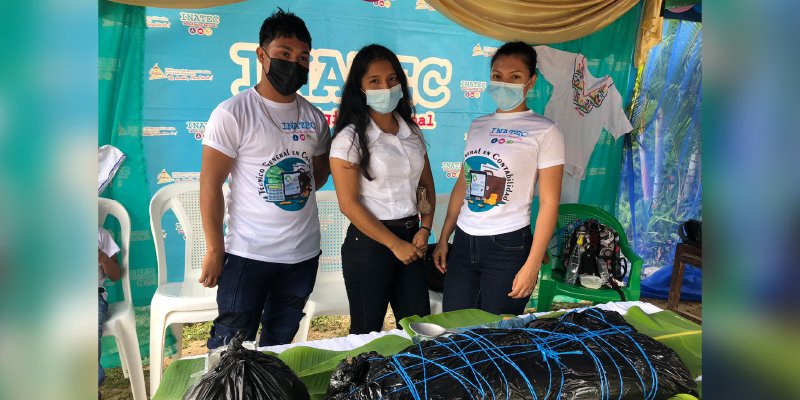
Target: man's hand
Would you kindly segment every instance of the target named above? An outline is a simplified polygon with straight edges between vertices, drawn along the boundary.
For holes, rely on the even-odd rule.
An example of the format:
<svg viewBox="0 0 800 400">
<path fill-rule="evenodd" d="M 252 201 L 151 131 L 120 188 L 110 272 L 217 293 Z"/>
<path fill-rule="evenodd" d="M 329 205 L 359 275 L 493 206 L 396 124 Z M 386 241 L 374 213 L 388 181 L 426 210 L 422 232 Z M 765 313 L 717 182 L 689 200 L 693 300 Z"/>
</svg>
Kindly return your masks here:
<svg viewBox="0 0 800 400">
<path fill-rule="evenodd" d="M 201 275 L 198 281 L 200 283 L 205 287 L 212 288 L 216 286 L 223 269 L 224 253 L 208 251 L 204 257 Z"/>
</svg>

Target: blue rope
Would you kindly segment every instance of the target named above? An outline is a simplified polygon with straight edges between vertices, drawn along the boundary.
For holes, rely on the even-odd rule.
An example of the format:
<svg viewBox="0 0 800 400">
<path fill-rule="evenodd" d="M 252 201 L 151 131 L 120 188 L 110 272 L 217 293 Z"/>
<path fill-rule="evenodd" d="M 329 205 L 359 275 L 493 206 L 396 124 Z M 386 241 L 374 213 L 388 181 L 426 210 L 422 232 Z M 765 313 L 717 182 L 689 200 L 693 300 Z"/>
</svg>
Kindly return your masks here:
<svg viewBox="0 0 800 400">
<path fill-rule="evenodd" d="M 535 389 L 536 385 L 524 372 L 523 368 L 513 360 L 537 357 L 547 369 L 548 382 L 542 398 L 549 398 L 555 392 L 558 399 L 562 397 L 565 381 L 565 369 L 561 357 L 568 355 L 587 355 L 596 369 L 599 381 L 599 399 L 610 400 L 613 382 L 619 385 L 619 399 L 624 395 L 623 364 L 632 371 L 641 386 L 645 399 L 654 399 L 658 391 L 658 372 L 642 347 L 632 336 L 634 329 L 630 326 L 610 324 L 603 313 L 595 309 L 569 311 L 565 316 L 577 311 L 607 326 L 602 329 L 592 330 L 580 325 L 560 319 L 553 330 L 566 329 L 568 333 L 532 328 L 515 328 L 483 332 L 468 330 L 433 341 L 419 343 L 416 348 L 420 355 L 406 352 L 385 358 L 373 358 L 369 360 L 389 360 L 393 370 L 371 380 L 376 381 L 396 376 L 405 384 L 383 395 L 387 396 L 402 391 L 408 391 L 415 400 L 428 399 L 429 381 L 449 377 L 455 380 L 471 398 L 496 398 L 495 391 L 485 375 L 491 375 L 484 366 L 492 365 L 502 383 L 506 400 L 511 395 L 510 380 L 506 373 L 514 371 L 523 382 L 533 399 L 539 399 Z M 610 336 L 628 342 L 641 354 L 646 363 L 641 374 L 639 368 L 613 344 L 609 340 Z M 524 335 L 524 343 L 499 346 L 492 342 L 492 337 L 509 335 L 515 333 Z M 425 348 L 443 350 L 443 354 L 429 358 L 424 355 Z M 421 368 L 422 380 L 415 380 L 409 373 L 416 372 Z M 558 351 L 562 347 L 579 345 L 580 350 Z M 483 368 L 483 374 L 479 373 L 478 368 Z M 470 357 L 479 358 L 470 362 Z M 460 362 L 454 367 L 447 366 Z"/>
</svg>

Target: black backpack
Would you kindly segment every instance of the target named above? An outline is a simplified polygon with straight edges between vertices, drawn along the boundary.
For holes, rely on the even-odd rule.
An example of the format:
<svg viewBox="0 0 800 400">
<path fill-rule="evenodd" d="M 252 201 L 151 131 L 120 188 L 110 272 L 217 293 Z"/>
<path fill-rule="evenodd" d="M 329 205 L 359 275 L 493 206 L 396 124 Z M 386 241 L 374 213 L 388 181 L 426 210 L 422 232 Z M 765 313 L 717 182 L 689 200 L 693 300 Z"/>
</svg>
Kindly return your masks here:
<svg viewBox="0 0 800 400">
<path fill-rule="evenodd" d="M 619 284 L 628 272 L 628 262 L 621 253 L 619 243 L 619 234 L 613 229 L 600 223 L 594 219 L 589 219 L 584 221 L 577 220 L 564 228 L 565 237 L 560 259 L 563 267 L 566 272 L 565 279 L 566 283 L 579 284 L 578 275 L 592 275 L 600 277 L 604 285 L 608 286 L 618 291 L 624 302 L 624 296 L 619 288 Z"/>
</svg>

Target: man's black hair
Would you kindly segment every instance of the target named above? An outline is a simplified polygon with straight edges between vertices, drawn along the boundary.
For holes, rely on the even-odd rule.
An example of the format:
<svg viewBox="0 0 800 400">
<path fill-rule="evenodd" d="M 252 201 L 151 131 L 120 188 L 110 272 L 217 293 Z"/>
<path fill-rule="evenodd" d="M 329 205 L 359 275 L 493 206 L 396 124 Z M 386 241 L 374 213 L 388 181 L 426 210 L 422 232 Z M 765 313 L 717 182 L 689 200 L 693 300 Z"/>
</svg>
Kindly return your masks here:
<svg viewBox="0 0 800 400">
<path fill-rule="evenodd" d="M 280 8 L 263 21 L 259 34 L 259 46 L 266 48 L 271 41 L 279 37 L 285 37 L 289 38 L 294 37 L 301 41 L 306 42 L 310 49 L 312 43 L 310 34 L 303 20 L 291 12 L 286 12 Z"/>
</svg>

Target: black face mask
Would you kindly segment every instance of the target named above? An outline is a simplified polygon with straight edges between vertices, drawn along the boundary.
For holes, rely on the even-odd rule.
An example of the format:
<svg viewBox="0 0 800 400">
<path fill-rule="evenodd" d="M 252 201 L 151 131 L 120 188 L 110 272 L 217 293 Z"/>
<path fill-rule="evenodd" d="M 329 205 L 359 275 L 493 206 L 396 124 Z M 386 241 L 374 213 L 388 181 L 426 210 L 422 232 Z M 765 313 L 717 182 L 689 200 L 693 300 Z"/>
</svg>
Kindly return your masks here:
<svg viewBox="0 0 800 400">
<path fill-rule="evenodd" d="M 287 96 L 298 91 L 302 86 L 308 82 L 309 69 L 305 68 L 298 63 L 275 58 L 270 58 L 270 66 L 267 75 L 267 79 L 276 90 L 282 95 Z"/>
</svg>

